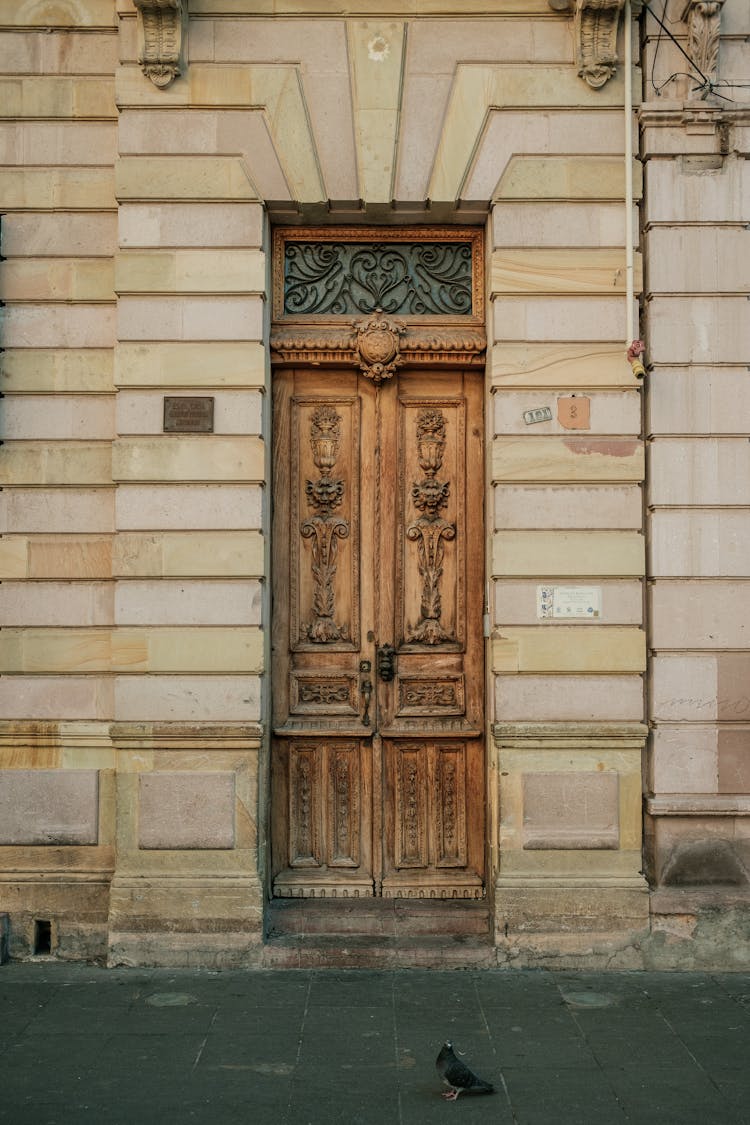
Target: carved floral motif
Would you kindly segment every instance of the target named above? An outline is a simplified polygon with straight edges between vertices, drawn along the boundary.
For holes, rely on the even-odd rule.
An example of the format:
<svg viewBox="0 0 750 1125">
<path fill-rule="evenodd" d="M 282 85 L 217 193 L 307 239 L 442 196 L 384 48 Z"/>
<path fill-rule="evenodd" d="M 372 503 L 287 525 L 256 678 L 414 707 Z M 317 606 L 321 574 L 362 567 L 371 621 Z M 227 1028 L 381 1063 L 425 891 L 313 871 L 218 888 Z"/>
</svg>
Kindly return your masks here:
<svg viewBox="0 0 750 1125">
<path fill-rule="evenodd" d="M 341 433 L 341 417 L 332 406 L 323 405 L 313 412 L 310 428 L 310 441 L 314 462 L 321 474 L 317 480 L 307 480 L 305 492 L 309 506 L 316 512 L 301 524 L 300 531 L 302 537 L 311 541 L 313 583 L 313 619 L 301 628 L 307 640 L 316 643 L 325 643 L 346 639 L 348 631 L 346 627 L 337 625 L 334 620 L 335 604 L 334 582 L 337 566 L 338 540 L 348 538 L 350 530 L 349 521 L 333 513 L 343 502 L 345 488 L 344 481 L 331 475 L 338 456 Z"/>
<path fill-rule="evenodd" d="M 139 44 L 139 62 L 144 74 L 159 88 L 166 88 L 181 72 L 182 33 L 187 10 L 187 0 L 134 0 L 138 16 Z"/>
<path fill-rule="evenodd" d="M 440 584 L 442 576 L 445 542 L 455 539 L 456 527 L 442 518 L 440 512 L 448 503 L 450 487 L 449 481 L 439 481 L 436 475 L 442 467 L 445 444 L 446 419 L 438 409 L 424 409 L 419 412 L 417 423 L 418 463 L 426 476 L 412 485 L 412 501 L 422 516 L 407 527 L 406 537 L 417 544 L 418 567 L 422 583 L 419 621 L 407 638 L 410 643 L 418 642 L 433 645 L 456 639 L 442 626 Z"/>
<path fill-rule="evenodd" d="M 680 18 L 687 24 L 688 32 L 687 53 L 698 69 L 712 82 L 716 82 L 720 33 L 721 12 L 724 0 L 688 0 Z"/>
</svg>

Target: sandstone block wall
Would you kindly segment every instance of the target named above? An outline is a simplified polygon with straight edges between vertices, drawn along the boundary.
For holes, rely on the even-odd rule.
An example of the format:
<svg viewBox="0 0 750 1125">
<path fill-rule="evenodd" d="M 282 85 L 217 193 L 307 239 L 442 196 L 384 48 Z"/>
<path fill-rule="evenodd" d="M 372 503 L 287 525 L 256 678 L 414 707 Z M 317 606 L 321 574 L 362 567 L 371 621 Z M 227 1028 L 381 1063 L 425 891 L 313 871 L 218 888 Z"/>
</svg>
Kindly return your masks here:
<svg viewBox="0 0 750 1125">
<path fill-rule="evenodd" d="M 741 85 L 747 66 L 747 20 L 741 4 L 723 6 L 717 63 L 721 97 L 700 98 L 700 78 L 684 76 L 677 48 L 648 20 L 644 59 L 644 101 L 641 112 L 646 191 L 644 214 L 645 248 L 649 264 L 645 311 L 651 363 L 647 399 L 650 664 L 649 705 L 653 728 L 647 775 L 647 860 L 649 874 L 657 889 L 652 901 L 658 927 L 681 933 L 703 906 L 746 902 L 750 885 L 750 622 L 747 617 L 750 570 L 750 478 L 747 469 L 750 398 L 747 363 L 750 350 L 747 315 L 750 185 L 748 174 L 748 90 Z M 687 47 L 687 28 L 678 24 L 680 43 Z M 678 5 L 670 4 L 668 15 L 679 18 Z"/>
</svg>

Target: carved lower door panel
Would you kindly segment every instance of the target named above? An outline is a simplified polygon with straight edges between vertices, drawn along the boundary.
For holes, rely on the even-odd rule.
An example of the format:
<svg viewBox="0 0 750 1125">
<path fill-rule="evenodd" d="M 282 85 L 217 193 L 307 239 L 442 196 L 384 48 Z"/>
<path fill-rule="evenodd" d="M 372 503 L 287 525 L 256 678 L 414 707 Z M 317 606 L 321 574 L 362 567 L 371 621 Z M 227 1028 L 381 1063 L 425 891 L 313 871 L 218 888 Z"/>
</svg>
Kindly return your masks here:
<svg viewBox="0 0 750 1125">
<path fill-rule="evenodd" d="M 352 370 L 278 370 L 274 384 L 273 678 L 272 825 L 273 888 L 275 896 L 355 896 L 480 897 L 483 893 L 484 854 L 483 649 L 483 475 L 481 378 L 470 372 L 408 371 L 379 384 Z"/>
</svg>

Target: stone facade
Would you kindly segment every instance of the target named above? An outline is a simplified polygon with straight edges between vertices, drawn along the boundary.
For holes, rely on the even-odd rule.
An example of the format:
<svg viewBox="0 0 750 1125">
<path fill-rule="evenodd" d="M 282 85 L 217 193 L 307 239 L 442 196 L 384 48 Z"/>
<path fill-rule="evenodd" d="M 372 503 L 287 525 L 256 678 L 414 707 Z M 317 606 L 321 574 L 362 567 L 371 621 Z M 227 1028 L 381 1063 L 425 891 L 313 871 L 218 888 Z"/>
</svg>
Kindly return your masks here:
<svg viewBox="0 0 750 1125">
<path fill-rule="evenodd" d="M 486 0 L 481 4 L 254 3 L 249 0 L 0 1 L 2 380 L 0 470 L 0 911 L 10 915 L 10 955 L 29 955 L 38 920 L 49 920 L 54 954 L 128 964 L 255 965 L 264 963 L 264 911 L 268 902 L 270 631 L 270 235 L 274 225 L 464 225 L 484 228 L 487 308 L 487 747 L 488 901 L 498 964 L 747 965 L 748 947 L 736 938 L 750 903 L 750 602 L 750 424 L 747 234 L 750 210 L 747 18 L 739 4 L 668 1 L 670 38 L 648 12 L 599 12 L 584 1 Z M 164 397 L 213 399 L 211 433 L 164 433 Z M 602 606 L 594 619 L 541 613 L 540 599 L 592 587 Z M 634 151 L 627 195 L 624 36 L 632 37 Z M 646 339 L 646 379 L 639 379 L 624 356 L 631 334 Z"/>
</svg>

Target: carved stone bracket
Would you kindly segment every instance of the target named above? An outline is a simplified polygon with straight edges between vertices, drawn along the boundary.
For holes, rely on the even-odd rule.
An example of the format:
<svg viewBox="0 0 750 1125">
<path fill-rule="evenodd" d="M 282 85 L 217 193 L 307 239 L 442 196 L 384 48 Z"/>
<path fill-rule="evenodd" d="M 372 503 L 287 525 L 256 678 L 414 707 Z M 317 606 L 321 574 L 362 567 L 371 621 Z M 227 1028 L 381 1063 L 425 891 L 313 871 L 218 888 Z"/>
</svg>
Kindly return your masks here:
<svg viewBox="0 0 750 1125">
<path fill-rule="evenodd" d="M 721 12 L 724 0 L 687 0 L 681 16 L 688 29 L 687 54 L 695 65 L 712 84 L 716 81 L 720 33 Z"/>
<path fill-rule="evenodd" d="M 182 38 L 187 15 L 187 0 L 134 0 L 138 18 L 139 48 L 139 62 L 144 73 L 158 88 L 166 88 L 181 72 Z"/>
<path fill-rule="evenodd" d="M 599 89 L 614 75 L 617 63 L 616 42 L 620 15 L 624 6 L 624 0 L 548 0 L 550 7 L 558 11 L 575 11 L 575 33 L 577 73 L 592 88 Z"/>
<path fill-rule="evenodd" d="M 371 333 L 365 341 L 365 357 L 362 351 L 362 337 L 345 325 L 312 325 L 308 327 L 278 327 L 272 332 L 270 344 L 273 359 L 276 364 L 308 364 L 334 366 L 360 366 L 381 362 L 387 366 L 395 360 L 384 361 L 373 355 L 373 344 L 376 339 Z M 483 366 L 485 361 L 486 336 L 483 328 L 472 326 L 414 325 L 397 332 L 397 355 L 401 362 L 410 366 L 439 365 Z M 389 341 L 384 337 L 380 340 L 381 352 L 388 349 Z"/>
<path fill-rule="evenodd" d="M 624 0 L 577 0 L 575 17 L 576 59 L 578 75 L 584 79 L 591 88 L 599 89 L 614 75 L 617 63 L 616 42 L 620 13 L 624 6 Z"/>
<path fill-rule="evenodd" d="M 354 324 L 355 338 L 355 356 L 359 368 L 365 376 L 377 384 L 393 376 L 398 366 L 403 363 L 403 357 L 400 353 L 400 338 L 406 333 L 406 326 L 402 321 L 385 316 L 378 308 L 373 315 Z"/>
</svg>

